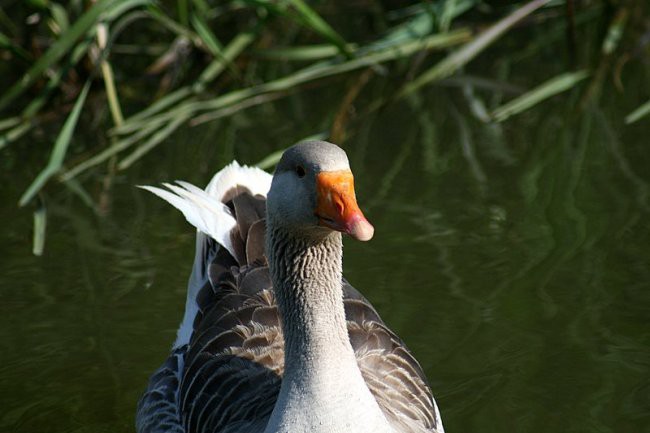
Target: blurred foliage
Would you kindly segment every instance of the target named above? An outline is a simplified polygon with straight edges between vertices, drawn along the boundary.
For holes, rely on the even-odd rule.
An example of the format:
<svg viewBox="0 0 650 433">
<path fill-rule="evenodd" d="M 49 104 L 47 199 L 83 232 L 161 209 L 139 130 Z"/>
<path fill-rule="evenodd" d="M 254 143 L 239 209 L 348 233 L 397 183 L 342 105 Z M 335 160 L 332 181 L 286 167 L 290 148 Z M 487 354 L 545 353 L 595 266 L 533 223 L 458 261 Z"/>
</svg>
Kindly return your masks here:
<svg viewBox="0 0 650 433">
<path fill-rule="evenodd" d="M 271 105 L 277 100 L 337 80 L 359 79 L 324 130 L 312 130 L 306 135 L 324 137 L 340 143 L 354 131 L 347 112 L 367 84 L 379 78 L 399 83 L 394 90 L 364 103 L 362 113 L 369 113 L 417 92 L 433 83 L 483 83 L 492 89 L 499 103 L 489 108 L 475 97 L 468 98 L 469 108 L 486 123 L 502 122 L 578 85 L 583 92 L 577 111 L 598 102 L 604 86 L 613 86 L 622 91 L 637 91 L 626 87 L 624 70 L 649 58 L 647 3 L 641 0 L 610 2 L 591 0 L 535 0 L 528 2 L 483 2 L 475 0 L 444 0 L 417 2 L 366 0 L 350 3 L 328 2 L 241 0 L 218 2 L 203 0 L 154 1 L 150 0 L 77 0 L 66 2 L 35 0 L 29 2 L 11 1 L 0 8 L 0 152 L 22 138 L 44 131 L 55 137 L 51 149 L 37 149 L 56 158 L 56 164 L 49 163 L 26 188 L 20 206 L 41 195 L 42 189 L 54 179 L 73 189 L 87 203 L 89 199 L 77 177 L 96 167 L 111 174 L 131 167 L 185 125 L 193 126 L 229 117 L 257 105 Z M 495 62 L 503 72 L 546 51 L 561 48 L 559 61 L 537 76 L 495 77 L 477 70 L 468 78 L 472 62 L 500 40 L 500 56 Z M 81 122 L 99 138 L 91 141 L 76 140 L 75 122 L 62 124 L 74 106 L 81 112 Z M 641 122 L 649 112 L 646 93 L 636 107 L 630 107 L 626 123 Z M 85 83 L 92 86 L 87 99 L 82 89 Z M 504 89 L 517 90 L 507 94 L 509 101 L 502 101 Z M 515 38 L 501 39 L 507 33 L 517 33 Z M 77 143 L 71 155 L 70 143 Z"/>
</svg>

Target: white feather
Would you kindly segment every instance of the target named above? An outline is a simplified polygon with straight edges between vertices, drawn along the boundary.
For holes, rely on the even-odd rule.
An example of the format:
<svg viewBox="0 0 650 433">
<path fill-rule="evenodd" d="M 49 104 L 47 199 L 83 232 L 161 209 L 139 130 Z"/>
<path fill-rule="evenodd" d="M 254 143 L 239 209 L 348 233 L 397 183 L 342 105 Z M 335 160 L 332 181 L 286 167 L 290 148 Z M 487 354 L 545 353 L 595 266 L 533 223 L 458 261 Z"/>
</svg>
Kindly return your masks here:
<svg viewBox="0 0 650 433">
<path fill-rule="evenodd" d="M 266 197 L 271 185 L 272 176 L 268 173 L 256 167 L 241 166 L 235 161 L 215 174 L 205 190 L 212 196 L 217 197 L 221 200 L 230 189 L 239 185 L 246 188 L 254 195 L 261 195 Z"/>
<path fill-rule="evenodd" d="M 183 181 L 176 181 L 176 185 L 168 183 L 162 183 L 169 191 L 161 188 L 149 186 L 139 186 L 153 193 L 181 211 L 189 223 L 198 229 L 195 258 L 192 274 L 189 281 L 184 317 L 178 331 L 174 348 L 179 347 L 189 342 L 193 328 L 194 319 L 198 311 L 196 299 L 198 292 L 207 281 L 206 271 L 208 263 L 213 257 L 209 257 L 205 235 L 209 236 L 221 245 L 235 258 L 235 253 L 230 237 L 230 233 L 237 223 L 229 209 L 222 201 L 226 193 L 234 188 L 246 188 L 254 195 L 266 196 L 271 184 L 272 176 L 264 171 L 254 167 L 241 166 L 235 161 L 214 175 L 205 190 Z"/>
</svg>

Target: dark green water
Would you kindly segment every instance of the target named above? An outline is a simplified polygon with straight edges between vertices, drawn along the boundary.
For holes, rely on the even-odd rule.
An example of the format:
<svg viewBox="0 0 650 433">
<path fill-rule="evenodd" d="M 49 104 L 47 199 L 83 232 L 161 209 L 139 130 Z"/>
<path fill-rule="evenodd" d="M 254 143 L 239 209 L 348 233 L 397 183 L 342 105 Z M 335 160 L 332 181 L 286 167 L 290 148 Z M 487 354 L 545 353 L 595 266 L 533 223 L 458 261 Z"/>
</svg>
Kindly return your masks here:
<svg viewBox="0 0 650 433">
<path fill-rule="evenodd" d="M 448 432 L 641 432 L 650 429 L 650 161 L 648 120 L 624 127 L 623 117 L 644 100 L 637 92 L 605 91 L 598 105 L 577 111 L 579 92 L 566 93 L 500 125 L 483 124 L 471 115 L 467 88 L 438 86 L 378 112 L 357 117 L 345 144 L 355 173 L 359 201 L 377 231 L 372 243 L 345 242 L 345 274 L 373 302 L 385 320 L 409 344 L 428 374 Z M 0 291 L 1 295 L 0 431 L 17 432 L 132 432 L 135 405 L 151 373 L 167 355 L 182 314 L 186 282 L 193 257 L 194 233 L 177 211 L 135 186 L 183 178 L 203 186 L 215 171 L 235 157 L 242 163 L 255 163 L 271 152 L 328 127 L 346 89 L 344 82 L 334 82 L 226 120 L 182 131 L 126 173 L 117 173 L 107 191 L 100 171 L 82 179 L 93 199 L 104 204 L 105 213 L 98 215 L 61 185 L 47 190 L 48 229 L 44 256 L 31 256 L 31 211 L 17 209 L 16 202 L 47 157 L 30 149 L 48 147 L 48 138 L 35 137 L 2 154 Z M 379 77 L 358 102 L 358 110 L 394 83 Z M 516 76 L 522 85 L 540 81 Z M 494 94 L 477 92 L 487 102 Z M 630 87 L 644 83 L 640 76 Z"/>
</svg>

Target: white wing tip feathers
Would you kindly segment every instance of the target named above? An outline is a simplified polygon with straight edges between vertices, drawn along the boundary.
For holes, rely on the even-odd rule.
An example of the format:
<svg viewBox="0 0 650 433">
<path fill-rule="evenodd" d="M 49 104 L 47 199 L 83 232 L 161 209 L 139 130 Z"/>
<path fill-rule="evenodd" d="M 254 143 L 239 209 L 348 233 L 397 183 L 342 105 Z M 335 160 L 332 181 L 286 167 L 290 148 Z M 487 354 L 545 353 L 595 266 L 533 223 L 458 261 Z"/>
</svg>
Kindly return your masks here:
<svg viewBox="0 0 650 433">
<path fill-rule="evenodd" d="M 182 212 L 188 222 L 202 232 L 210 236 L 233 253 L 229 238 L 229 234 L 236 222 L 232 217 L 230 211 L 222 202 L 225 194 L 233 188 L 242 187 L 247 189 L 254 195 L 261 195 L 265 196 L 270 188 L 272 176 L 268 173 L 256 167 L 241 166 L 234 161 L 215 174 L 210 182 L 204 190 L 184 181 L 176 181 L 175 184 L 167 183 L 162 184 L 165 188 L 142 185 L 137 186 L 160 197 Z"/>
<path fill-rule="evenodd" d="M 242 166 L 235 161 L 215 174 L 205 190 L 183 181 L 162 184 L 166 189 L 158 187 L 143 185 L 137 186 L 148 191 L 163 199 L 182 212 L 188 222 L 198 230 L 213 239 L 226 249 L 232 256 L 236 257 L 230 237 L 230 233 L 237 223 L 230 210 L 223 202 L 224 195 L 233 188 L 242 187 L 247 189 L 254 195 L 261 195 L 265 196 L 270 188 L 272 176 L 259 168 Z M 205 268 L 205 260 L 212 260 L 205 256 L 204 245 L 205 241 L 200 242 L 202 235 L 198 233 L 194 265 L 192 275 L 189 281 L 184 317 L 178 332 L 177 340 L 173 347 L 179 347 L 189 342 L 193 326 L 194 318 L 199 309 L 196 303 L 196 297 L 206 278 L 200 270 Z"/>
</svg>

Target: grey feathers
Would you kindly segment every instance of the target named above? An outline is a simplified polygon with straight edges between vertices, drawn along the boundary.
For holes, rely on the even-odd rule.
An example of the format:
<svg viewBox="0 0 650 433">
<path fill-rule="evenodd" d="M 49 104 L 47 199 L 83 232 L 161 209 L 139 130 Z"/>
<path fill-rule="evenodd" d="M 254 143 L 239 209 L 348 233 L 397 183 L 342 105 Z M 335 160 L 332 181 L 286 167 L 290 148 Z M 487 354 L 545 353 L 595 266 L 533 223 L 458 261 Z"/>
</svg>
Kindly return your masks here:
<svg viewBox="0 0 650 433">
<path fill-rule="evenodd" d="M 306 141 L 293 146 L 285 151 L 276 169 L 276 174 L 283 171 L 289 170 L 293 170 L 296 165 L 301 165 L 305 168 L 314 171 L 329 171 L 349 169 L 349 163 L 346 153 L 339 147 L 331 143 L 323 141 Z"/>
</svg>

